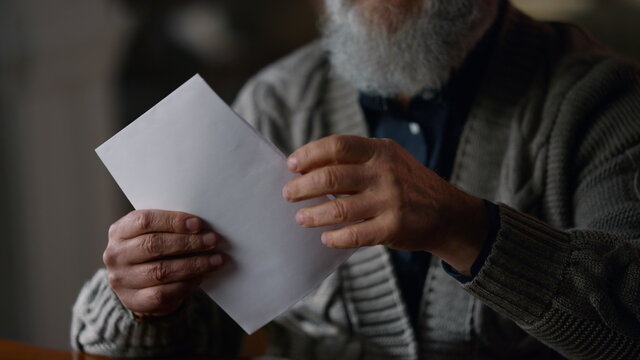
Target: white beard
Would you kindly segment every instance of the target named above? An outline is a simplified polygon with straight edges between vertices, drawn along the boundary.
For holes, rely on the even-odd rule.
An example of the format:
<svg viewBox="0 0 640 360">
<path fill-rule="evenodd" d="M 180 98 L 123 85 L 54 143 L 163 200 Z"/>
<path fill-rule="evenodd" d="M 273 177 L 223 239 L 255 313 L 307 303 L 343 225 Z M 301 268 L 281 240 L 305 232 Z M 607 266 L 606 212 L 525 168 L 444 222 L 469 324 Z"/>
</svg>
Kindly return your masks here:
<svg viewBox="0 0 640 360">
<path fill-rule="evenodd" d="M 391 96 L 402 94 L 414 95 L 425 89 L 438 89 L 447 82 L 453 69 L 460 67 L 467 55 L 493 20 L 497 6 L 497 0 L 423 0 L 422 9 L 408 20 L 389 5 L 382 3 L 385 12 L 391 16 L 392 30 L 381 25 L 382 21 L 377 21 L 367 9 L 360 9 L 360 5 L 353 5 L 350 0 L 326 0 L 327 18 L 323 28 L 323 40 L 325 48 L 329 51 L 331 63 L 337 72 L 348 80 L 359 90 L 372 95 Z"/>
</svg>

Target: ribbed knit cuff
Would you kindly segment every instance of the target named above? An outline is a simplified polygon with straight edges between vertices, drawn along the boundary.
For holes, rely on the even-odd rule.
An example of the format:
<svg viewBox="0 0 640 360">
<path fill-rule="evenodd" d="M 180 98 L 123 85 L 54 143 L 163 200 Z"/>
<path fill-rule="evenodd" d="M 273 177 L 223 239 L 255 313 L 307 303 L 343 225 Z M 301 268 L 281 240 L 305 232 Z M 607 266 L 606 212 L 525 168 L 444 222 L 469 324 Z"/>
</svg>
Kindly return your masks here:
<svg viewBox="0 0 640 360">
<path fill-rule="evenodd" d="M 471 276 L 467 276 L 460 273 L 447 263 L 441 260 L 441 264 L 446 273 L 454 278 L 462 284 L 466 284 L 473 280 L 478 274 L 484 265 L 489 255 L 494 243 L 499 230 L 500 230 L 500 211 L 498 205 L 497 205 L 485 199 L 483 199 L 489 218 L 489 228 L 486 237 L 479 253 L 470 270 Z"/>
<path fill-rule="evenodd" d="M 555 296 L 571 253 L 569 235 L 507 206 L 500 204 L 500 212 L 501 228 L 488 258 L 476 278 L 465 286 L 467 290 L 488 305 L 503 313 L 522 325 L 533 325 L 549 309 L 551 301 Z"/>
<path fill-rule="evenodd" d="M 106 270 L 98 270 L 94 276 L 82 289 L 74 307 L 71 334 L 72 347 L 79 351 L 95 354 L 116 357 L 154 357 L 193 354 L 210 354 L 214 351 L 216 336 L 214 332 L 219 315 L 214 310 L 214 305 L 204 293 L 199 292 L 190 297 L 178 311 L 171 315 L 146 322 L 136 321 L 129 310 L 125 308 L 108 284 Z"/>
</svg>

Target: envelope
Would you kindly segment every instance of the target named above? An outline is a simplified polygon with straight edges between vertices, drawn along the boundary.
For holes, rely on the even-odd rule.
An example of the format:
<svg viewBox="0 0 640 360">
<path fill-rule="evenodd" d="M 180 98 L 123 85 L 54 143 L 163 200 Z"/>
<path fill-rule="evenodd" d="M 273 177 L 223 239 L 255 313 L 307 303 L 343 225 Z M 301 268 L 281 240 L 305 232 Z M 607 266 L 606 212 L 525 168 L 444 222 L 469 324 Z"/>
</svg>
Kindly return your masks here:
<svg viewBox="0 0 640 360">
<path fill-rule="evenodd" d="M 320 243 L 320 234 L 330 228 L 303 228 L 296 224 L 294 217 L 296 211 L 328 200 L 323 198 L 293 204 L 284 200 L 281 194 L 283 186 L 296 176 L 288 171 L 284 154 L 225 104 L 197 74 L 124 129 L 96 149 L 98 155 L 122 190 L 136 209 L 157 209 L 186 212 L 200 217 L 224 238 L 219 248 L 230 260 L 222 269 L 211 274 L 202 286 L 206 293 L 248 333 L 252 333 L 285 311 L 318 285 L 352 254 L 352 250 L 329 249 Z"/>
</svg>

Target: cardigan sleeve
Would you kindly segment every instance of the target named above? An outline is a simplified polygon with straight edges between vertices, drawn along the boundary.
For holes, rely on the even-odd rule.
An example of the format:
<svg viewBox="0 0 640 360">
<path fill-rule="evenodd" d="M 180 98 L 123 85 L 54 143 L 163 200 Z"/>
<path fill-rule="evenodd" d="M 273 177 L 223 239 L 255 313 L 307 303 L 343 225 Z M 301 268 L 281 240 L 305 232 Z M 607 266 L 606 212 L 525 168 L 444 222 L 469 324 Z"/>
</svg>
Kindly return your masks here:
<svg viewBox="0 0 640 360">
<path fill-rule="evenodd" d="M 200 290 L 187 299 L 179 310 L 168 316 L 141 322 L 135 321 L 131 312 L 124 307 L 108 284 L 106 270 L 101 269 L 83 287 L 73 308 L 71 332 L 71 342 L 74 350 L 99 355 L 115 357 L 151 357 L 184 356 L 190 354 L 204 354 L 228 357 L 236 356 L 242 336 L 241 329 Z"/>
<path fill-rule="evenodd" d="M 490 254 L 476 278 L 464 286 L 467 290 L 495 310 L 515 321 L 519 326 L 569 358 L 610 359 L 640 358 L 640 121 L 640 82 L 637 69 L 633 67 L 620 67 L 609 61 L 598 66 L 568 95 L 560 114 L 559 123 L 551 136 L 547 172 L 545 210 L 570 225 L 565 229 L 556 228 L 501 203 L 500 210 L 501 227 Z"/>
</svg>

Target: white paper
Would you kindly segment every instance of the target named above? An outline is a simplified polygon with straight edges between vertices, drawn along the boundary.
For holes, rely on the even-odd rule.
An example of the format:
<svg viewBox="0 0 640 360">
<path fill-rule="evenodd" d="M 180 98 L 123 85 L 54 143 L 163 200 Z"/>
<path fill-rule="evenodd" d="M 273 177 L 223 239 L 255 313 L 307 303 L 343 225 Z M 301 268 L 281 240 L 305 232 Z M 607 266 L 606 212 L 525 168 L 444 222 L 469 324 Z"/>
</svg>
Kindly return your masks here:
<svg viewBox="0 0 640 360">
<path fill-rule="evenodd" d="M 118 184 L 136 209 L 159 209 L 187 212 L 201 217 L 227 240 L 219 247 L 232 260 L 205 281 L 202 289 L 248 333 L 252 333 L 286 310 L 316 286 L 351 255 L 353 251 L 329 249 L 321 244 L 320 235 L 325 229 L 305 229 L 295 223 L 294 216 L 297 210 L 324 201 L 319 199 L 293 204 L 286 202 L 281 195 L 282 187 L 295 176 L 287 170 L 285 156 L 273 145 L 236 114 L 196 75 L 146 113 L 95 150 Z"/>
</svg>

